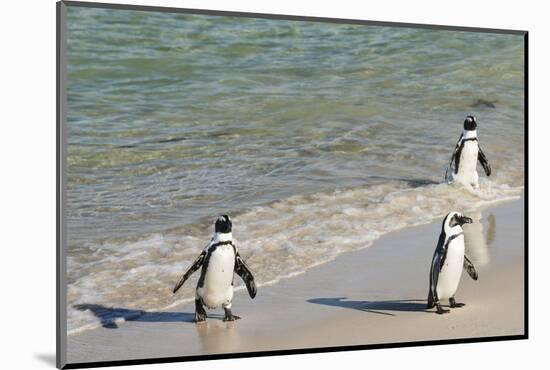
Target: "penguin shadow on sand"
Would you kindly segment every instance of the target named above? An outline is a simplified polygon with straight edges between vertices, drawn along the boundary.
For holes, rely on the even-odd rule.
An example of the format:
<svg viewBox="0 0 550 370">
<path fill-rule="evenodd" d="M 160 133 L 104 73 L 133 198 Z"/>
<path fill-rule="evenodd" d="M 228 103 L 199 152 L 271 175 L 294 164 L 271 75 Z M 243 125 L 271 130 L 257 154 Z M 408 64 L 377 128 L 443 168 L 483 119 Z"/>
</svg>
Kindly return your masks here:
<svg viewBox="0 0 550 370">
<path fill-rule="evenodd" d="M 369 313 L 391 316 L 396 316 L 396 314 L 391 312 L 426 312 L 426 299 L 410 299 L 394 300 L 372 301 L 360 301 L 348 300 L 347 297 L 336 297 L 334 298 L 317 298 L 309 299 L 308 302 L 311 303 L 337 307 L 341 307 L 358 310 Z"/>
<path fill-rule="evenodd" d="M 100 321 L 102 327 L 109 329 L 117 329 L 119 323 L 126 321 L 159 323 L 160 322 L 182 322 L 195 324 L 195 313 L 193 312 L 187 313 L 183 312 L 167 312 L 159 311 L 157 312 L 133 309 L 112 307 L 108 307 L 98 304 L 78 304 L 73 306 L 76 310 L 83 311 L 89 311 L 95 315 Z M 209 315 L 209 317 L 215 317 L 222 318 L 222 315 Z"/>
</svg>

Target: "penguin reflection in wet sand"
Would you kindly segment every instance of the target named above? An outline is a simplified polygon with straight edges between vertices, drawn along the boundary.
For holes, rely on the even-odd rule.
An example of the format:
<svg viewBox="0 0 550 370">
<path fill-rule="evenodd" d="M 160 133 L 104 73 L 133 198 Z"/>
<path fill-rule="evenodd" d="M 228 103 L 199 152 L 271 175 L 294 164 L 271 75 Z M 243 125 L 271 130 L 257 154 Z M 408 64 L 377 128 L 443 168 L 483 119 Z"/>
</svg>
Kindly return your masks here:
<svg viewBox="0 0 550 370">
<path fill-rule="evenodd" d="M 224 321 L 232 321 L 241 318 L 232 314 L 231 308 L 234 289 L 233 290 L 234 273 L 240 276 L 245 283 L 250 297 L 255 298 L 257 291 L 253 276 L 245 262 L 241 258 L 232 237 L 232 223 L 228 215 L 222 215 L 215 221 L 215 232 L 210 242 L 182 277 L 173 290 L 174 294 L 194 272 L 202 267 L 201 274 L 196 288 L 195 301 L 195 322 L 201 322 L 206 320 L 207 315 L 203 305 L 210 309 L 214 309 L 222 306 L 225 312 Z"/>
<path fill-rule="evenodd" d="M 487 176 L 491 176 L 491 168 L 486 157 L 478 143 L 477 134 L 477 122 L 474 116 L 469 115 L 465 118 L 463 131 L 457 143 L 449 164 L 446 175 L 446 180 L 448 183 L 459 182 L 468 187 L 479 188 L 477 168 L 477 162 L 479 161 Z"/>
<path fill-rule="evenodd" d="M 448 299 L 451 308 L 460 307 L 465 305 L 462 303 L 456 303 L 454 296 L 460 280 L 463 268 L 466 270 L 472 279 L 477 280 L 478 275 L 474 266 L 471 261 L 465 254 L 464 235 L 462 225 L 466 223 L 472 223 L 472 219 L 463 215 L 458 212 L 450 212 L 443 221 L 442 229 L 439 239 L 432 261 L 429 280 L 430 284 L 428 296 L 428 309 L 432 308 L 436 305 L 438 314 L 448 313 L 450 310 L 443 309 L 440 302 L 441 300 Z"/>
</svg>

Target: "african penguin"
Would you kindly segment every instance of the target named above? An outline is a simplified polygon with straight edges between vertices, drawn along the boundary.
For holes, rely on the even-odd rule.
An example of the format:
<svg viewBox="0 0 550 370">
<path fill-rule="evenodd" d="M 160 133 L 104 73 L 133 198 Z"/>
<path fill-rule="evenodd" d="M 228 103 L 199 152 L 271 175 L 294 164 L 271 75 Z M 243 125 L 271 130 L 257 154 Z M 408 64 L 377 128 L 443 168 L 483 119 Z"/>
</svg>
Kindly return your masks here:
<svg viewBox="0 0 550 370">
<path fill-rule="evenodd" d="M 477 122 L 474 116 L 468 115 L 464 122 L 464 128 L 453 153 L 445 176 L 446 180 L 449 184 L 456 181 L 468 187 L 479 188 L 478 175 L 476 167 L 479 160 L 487 176 L 491 176 L 491 168 L 486 157 L 478 143 L 477 134 Z"/>
<path fill-rule="evenodd" d="M 201 322 L 206 320 L 207 315 L 203 305 L 210 309 L 214 309 L 222 306 L 225 312 L 224 321 L 232 321 L 241 318 L 232 314 L 231 309 L 233 294 L 234 273 L 240 276 L 245 283 L 250 297 L 255 298 L 257 291 L 253 276 L 245 262 L 241 258 L 232 237 L 232 223 L 228 215 L 222 215 L 215 221 L 215 232 L 210 242 L 182 277 L 173 290 L 174 294 L 194 272 L 202 267 L 201 274 L 197 284 L 195 296 L 195 322 Z"/>
<path fill-rule="evenodd" d="M 442 308 L 440 301 L 448 298 L 451 308 L 464 306 L 464 303 L 456 303 L 454 296 L 460 280 L 463 268 L 465 268 L 472 279 L 477 280 L 478 276 L 474 266 L 471 261 L 465 254 L 464 235 L 462 227 L 463 224 L 472 222 L 471 218 L 465 216 L 458 212 L 451 212 L 443 219 L 442 229 L 436 249 L 432 260 L 429 279 L 430 283 L 427 309 L 437 306 L 437 313 L 442 314 L 450 311 Z"/>
</svg>

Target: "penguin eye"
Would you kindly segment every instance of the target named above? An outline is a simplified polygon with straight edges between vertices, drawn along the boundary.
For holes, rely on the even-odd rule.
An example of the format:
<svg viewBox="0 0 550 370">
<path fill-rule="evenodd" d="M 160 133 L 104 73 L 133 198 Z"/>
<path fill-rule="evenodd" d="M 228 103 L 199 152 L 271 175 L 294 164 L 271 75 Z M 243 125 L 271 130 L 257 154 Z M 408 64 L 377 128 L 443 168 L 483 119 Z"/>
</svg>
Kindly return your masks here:
<svg viewBox="0 0 550 370">
<path fill-rule="evenodd" d="M 458 214 L 454 214 L 449 223 L 449 226 L 452 227 L 456 226 L 458 223 Z"/>
</svg>

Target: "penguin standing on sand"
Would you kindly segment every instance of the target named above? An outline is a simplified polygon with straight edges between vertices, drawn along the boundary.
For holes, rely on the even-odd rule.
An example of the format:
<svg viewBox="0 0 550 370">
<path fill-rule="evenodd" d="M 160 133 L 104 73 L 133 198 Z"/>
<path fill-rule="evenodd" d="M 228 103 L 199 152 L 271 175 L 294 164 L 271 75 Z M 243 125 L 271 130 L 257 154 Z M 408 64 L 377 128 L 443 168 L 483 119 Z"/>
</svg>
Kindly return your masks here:
<svg viewBox="0 0 550 370">
<path fill-rule="evenodd" d="M 215 221 L 215 232 L 210 242 L 182 277 L 173 290 L 174 294 L 194 272 L 202 267 L 201 274 L 196 288 L 195 301 L 195 322 L 201 322 L 206 320 L 207 315 L 203 305 L 210 309 L 214 309 L 222 306 L 225 312 L 224 321 L 232 321 L 241 318 L 232 314 L 231 307 L 234 289 L 233 290 L 234 273 L 240 276 L 245 283 L 250 297 L 255 298 L 257 291 L 253 276 L 245 262 L 241 258 L 232 237 L 232 223 L 228 215 L 222 215 Z"/>
<path fill-rule="evenodd" d="M 458 212 L 450 212 L 443 221 L 442 229 L 439 239 L 432 261 L 429 280 L 430 280 L 430 286 L 428 296 L 428 309 L 432 308 L 436 305 L 438 314 L 448 313 L 449 311 L 442 308 L 440 301 L 444 299 L 448 299 L 451 308 L 460 307 L 465 305 L 462 303 L 456 303 L 454 296 L 460 280 L 463 268 L 466 269 L 472 279 L 477 280 L 478 275 L 474 266 L 471 261 L 465 254 L 464 235 L 462 225 L 466 223 L 472 223 L 472 219 L 463 215 Z"/>
<path fill-rule="evenodd" d="M 476 170 L 477 162 L 479 161 L 487 176 L 491 176 L 491 168 L 485 155 L 479 145 L 477 137 L 477 122 L 474 116 L 468 115 L 464 122 L 464 129 L 457 143 L 453 153 L 445 176 L 448 183 L 459 182 L 468 187 L 479 188 L 477 168 Z"/>
</svg>

